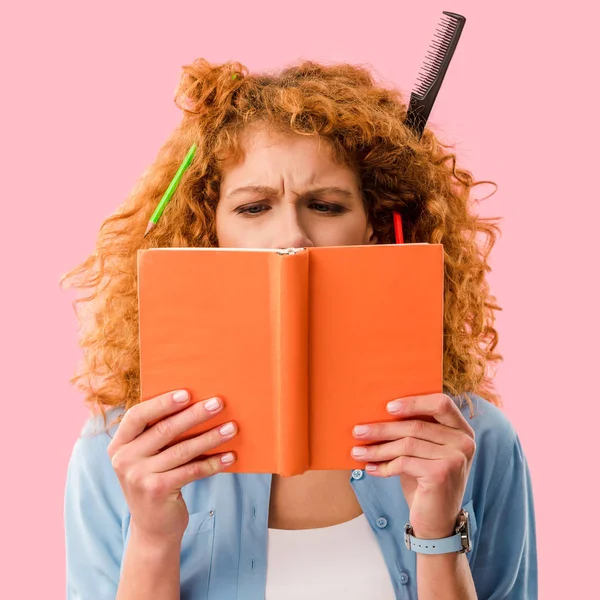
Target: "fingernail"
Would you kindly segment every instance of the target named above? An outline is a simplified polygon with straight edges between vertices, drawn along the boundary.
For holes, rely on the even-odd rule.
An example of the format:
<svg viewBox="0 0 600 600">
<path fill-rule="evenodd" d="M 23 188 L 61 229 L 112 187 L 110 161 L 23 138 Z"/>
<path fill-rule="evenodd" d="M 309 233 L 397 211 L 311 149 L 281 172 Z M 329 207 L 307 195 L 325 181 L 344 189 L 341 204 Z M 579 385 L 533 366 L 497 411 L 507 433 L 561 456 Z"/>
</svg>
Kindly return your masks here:
<svg viewBox="0 0 600 600">
<path fill-rule="evenodd" d="M 358 425 L 354 427 L 354 434 L 360 436 L 360 435 L 364 435 L 369 432 L 369 427 L 366 425 Z"/>
<path fill-rule="evenodd" d="M 359 457 L 363 456 L 367 454 L 367 449 L 363 447 L 353 447 L 351 452 L 353 456 L 358 457 Z"/>
<path fill-rule="evenodd" d="M 235 458 L 234 454 L 230 452 L 221 456 L 221 462 L 225 464 L 230 464 L 234 462 Z"/>
<path fill-rule="evenodd" d="M 222 426 L 219 430 L 220 434 L 224 436 L 227 436 L 232 434 L 235 432 L 235 428 L 234 424 L 230 422 Z"/>
<path fill-rule="evenodd" d="M 175 392 L 174 392 L 172 396 L 173 400 L 176 402 L 182 403 L 188 401 L 190 398 L 190 393 L 185 390 L 179 390 Z"/>
<path fill-rule="evenodd" d="M 365 466 L 365 470 L 368 472 L 373 472 L 377 470 L 377 467 L 378 466 L 369 464 Z"/>
<path fill-rule="evenodd" d="M 213 412 L 219 409 L 221 405 L 220 399 L 218 398 L 212 398 L 208 400 L 204 403 L 204 405 L 205 409 L 210 412 Z"/>
<path fill-rule="evenodd" d="M 397 413 L 401 411 L 402 407 L 402 402 L 399 400 L 395 400 L 390 402 L 387 404 L 387 410 L 391 413 Z"/>
</svg>

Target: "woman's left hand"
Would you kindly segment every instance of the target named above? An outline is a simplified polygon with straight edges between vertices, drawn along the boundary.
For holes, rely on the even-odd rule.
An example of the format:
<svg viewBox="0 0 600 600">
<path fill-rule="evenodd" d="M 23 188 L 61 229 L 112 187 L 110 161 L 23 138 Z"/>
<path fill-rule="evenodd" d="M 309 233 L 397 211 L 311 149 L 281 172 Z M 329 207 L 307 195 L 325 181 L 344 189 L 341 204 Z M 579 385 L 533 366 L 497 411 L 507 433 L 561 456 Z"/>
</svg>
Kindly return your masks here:
<svg viewBox="0 0 600 600">
<path fill-rule="evenodd" d="M 476 447 L 474 432 L 452 399 L 443 393 L 421 396 L 408 397 L 388 403 L 388 413 L 398 417 L 397 421 L 364 425 L 358 425 L 354 430 L 354 438 L 373 445 L 354 447 L 352 456 L 362 462 L 367 462 L 365 470 L 371 475 L 387 477 L 398 475 L 410 513 L 409 519 L 417 538 L 429 539 L 444 538 L 454 534 L 454 528 L 462 503 L 468 477 Z"/>
</svg>

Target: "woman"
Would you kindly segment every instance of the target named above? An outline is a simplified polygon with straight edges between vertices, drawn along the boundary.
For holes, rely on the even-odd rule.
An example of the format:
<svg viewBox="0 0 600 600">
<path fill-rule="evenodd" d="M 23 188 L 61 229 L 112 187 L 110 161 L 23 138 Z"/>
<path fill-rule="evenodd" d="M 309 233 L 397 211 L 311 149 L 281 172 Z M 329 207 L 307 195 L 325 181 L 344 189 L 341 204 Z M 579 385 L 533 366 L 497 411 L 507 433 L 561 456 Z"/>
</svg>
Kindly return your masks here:
<svg viewBox="0 0 600 600">
<path fill-rule="evenodd" d="M 83 331 L 84 367 L 76 379 L 90 404 L 103 412 L 89 421 L 75 446 L 69 467 L 65 511 L 69 598 L 240 599 L 321 598 L 518 599 L 537 597 L 537 561 L 531 481 L 520 441 L 502 412 L 487 373 L 497 360 L 494 304 L 485 277 L 497 227 L 470 213 L 469 196 L 476 183 L 427 129 L 420 142 L 403 123 L 407 107 L 398 93 L 377 87 L 366 70 L 346 65 L 324 67 L 309 61 L 274 75 L 251 75 L 237 62 L 215 67 L 200 59 L 185 69 L 176 99 L 185 117 L 124 207 L 103 224 L 95 254 L 66 277 L 77 277 L 78 286 L 95 288 L 91 303 L 92 325 Z M 137 342 L 136 251 L 142 247 L 186 246 L 259 247 L 275 248 L 393 243 L 392 211 L 402 214 L 406 242 L 442 243 L 445 248 L 444 394 L 393 400 L 387 410 L 398 418 L 387 424 L 357 423 L 354 436 L 372 443 L 366 456 L 355 453 L 355 471 L 310 471 L 298 477 L 225 473 L 235 457 L 230 452 L 201 457 L 238 433 L 235 422 L 165 450 L 169 441 L 198 422 L 210 421 L 224 407 L 221 399 L 190 399 L 187 390 L 174 390 L 140 404 Z M 192 142 L 198 145 L 197 155 L 157 226 L 144 238 L 147 221 Z M 405 523 L 412 527 L 409 548 L 405 544 Z"/>
</svg>

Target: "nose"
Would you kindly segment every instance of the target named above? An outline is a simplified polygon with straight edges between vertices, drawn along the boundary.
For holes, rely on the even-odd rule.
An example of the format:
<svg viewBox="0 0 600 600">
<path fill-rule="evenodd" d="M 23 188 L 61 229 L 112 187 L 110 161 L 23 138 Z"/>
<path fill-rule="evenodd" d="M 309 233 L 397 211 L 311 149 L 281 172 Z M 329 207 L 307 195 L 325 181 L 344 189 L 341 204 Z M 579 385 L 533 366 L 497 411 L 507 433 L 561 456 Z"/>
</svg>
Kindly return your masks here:
<svg viewBox="0 0 600 600">
<path fill-rule="evenodd" d="M 281 211 L 279 222 L 277 224 L 277 230 L 275 235 L 274 246 L 279 249 L 292 248 L 311 247 L 314 245 L 302 225 L 300 221 L 298 212 L 295 206 L 286 206 L 286 210 Z"/>
</svg>

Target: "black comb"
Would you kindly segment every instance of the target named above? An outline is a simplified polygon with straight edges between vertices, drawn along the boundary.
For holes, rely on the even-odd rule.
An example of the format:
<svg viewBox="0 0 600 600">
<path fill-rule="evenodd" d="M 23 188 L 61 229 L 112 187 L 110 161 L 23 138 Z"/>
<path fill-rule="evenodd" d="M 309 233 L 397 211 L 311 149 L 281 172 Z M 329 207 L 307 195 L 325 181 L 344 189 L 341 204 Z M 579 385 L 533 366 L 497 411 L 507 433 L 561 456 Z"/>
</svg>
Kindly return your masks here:
<svg viewBox="0 0 600 600">
<path fill-rule="evenodd" d="M 405 123 L 416 133 L 418 140 L 422 136 L 424 129 L 459 39 L 466 20 L 464 16 L 455 13 L 444 11 L 436 30 L 431 44 L 418 76 L 415 90 L 411 95 Z"/>
</svg>

